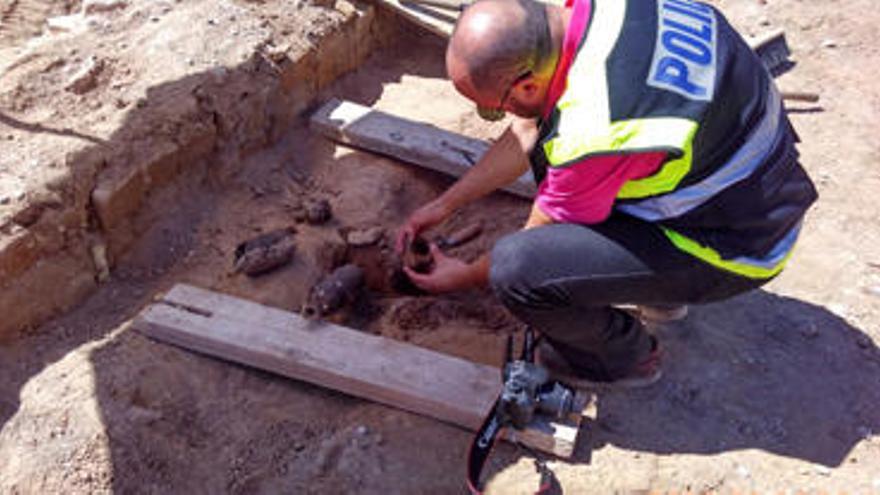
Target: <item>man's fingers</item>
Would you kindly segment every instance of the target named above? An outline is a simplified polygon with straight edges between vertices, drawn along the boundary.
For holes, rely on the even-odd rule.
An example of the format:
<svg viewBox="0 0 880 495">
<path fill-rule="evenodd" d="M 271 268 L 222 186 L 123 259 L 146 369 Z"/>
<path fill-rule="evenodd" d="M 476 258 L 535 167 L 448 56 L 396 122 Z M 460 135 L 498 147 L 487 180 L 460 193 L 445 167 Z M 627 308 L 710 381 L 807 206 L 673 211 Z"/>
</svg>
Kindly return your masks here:
<svg viewBox="0 0 880 495">
<path fill-rule="evenodd" d="M 395 246 L 396 251 L 399 255 L 403 253 L 411 237 L 410 228 L 408 227 L 403 227 L 398 233 Z"/>
<path fill-rule="evenodd" d="M 431 291 L 431 287 L 429 283 L 430 278 L 430 274 L 423 274 L 415 271 L 408 267 L 404 266 L 403 269 L 406 274 L 415 285 L 420 288 L 427 291 Z"/>
<path fill-rule="evenodd" d="M 417 236 L 417 227 L 415 227 L 409 222 L 399 231 L 396 248 L 398 255 L 403 255 L 406 250 L 409 249 L 410 245 Z"/>
<path fill-rule="evenodd" d="M 445 259 L 449 257 L 439 246 L 437 243 L 432 242 L 429 246 L 430 252 L 435 264 L 440 260 Z"/>
</svg>

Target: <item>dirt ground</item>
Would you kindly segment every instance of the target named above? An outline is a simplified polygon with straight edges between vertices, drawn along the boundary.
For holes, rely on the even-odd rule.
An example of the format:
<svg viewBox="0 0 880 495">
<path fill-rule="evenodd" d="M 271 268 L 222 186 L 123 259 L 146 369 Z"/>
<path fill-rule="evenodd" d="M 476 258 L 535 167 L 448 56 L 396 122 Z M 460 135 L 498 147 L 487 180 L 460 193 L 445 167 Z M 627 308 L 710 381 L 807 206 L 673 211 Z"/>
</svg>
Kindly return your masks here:
<svg viewBox="0 0 880 495">
<path fill-rule="evenodd" d="M 117 261 L 111 274 L 82 305 L 0 346 L 0 493 L 463 493 L 464 459 L 471 433 L 425 418 L 156 343 L 129 329 L 125 324 L 159 293 L 182 281 L 287 309 L 298 309 L 349 229 L 383 227 L 386 246 L 408 213 L 449 186 L 451 180 L 392 160 L 338 146 L 311 133 L 302 121 L 285 130 L 276 143 L 244 153 L 218 148 L 215 161 L 187 171 L 153 194 L 136 221 L 139 234 Z M 600 393 L 596 419 L 584 426 L 574 459 L 550 461 L 564 493 L 880 493 L 880 231 L 878 227 L 880 90 L 870 69 L 880 63 L 874 28 L 880 20 L 871 0 L 843 0 L 808 4 L 799 0 L 715 1 L 748 36 L 784 27 L 798 64 L 778 81 L 782 89 L 820 92 L 820 104 L 789 104 L 801 143 L 802 160 L 820 190 L 820 202 L 810 211 L 799 246 L 787 270 L 762 290 L 722 303 L 693 308 L 687 320 L 658 330 L 668 350 L 663 381 L 641 391 Z M 442 40 L 415 32 L 401 32 L 389 46 L 321 93 L 320 98 L 340 97 L 476 137 L 491 139 L 502 127 L 484 124 L 444 78 Z M 349 326 L 490 364 L 498 363 L 504 338 L 518 326 L 488 292 L 439 297 L 401 296 L 376 286 L 366 305 L 346 317 Z M 0 137 L 12 135 L 19 153 L 40 148 L 45 128 L 93 129 L 97 137 L 113 134 L 115 114 L 96 96 L 52 92 L 65 77 L 50 71 L 44 84 L 1 92 Z M 103 76 L 108 88 L 132 59 L 131 46 L 156 46 L 155 61 L 173 44 L 160 43 L 187 24 L 175 14 L 199 3 L 169 2 L 116 27 L 106 53 L 116 54 Z M 296 225 L 297 254 L 289 266 L 256 279 L 232 273 L 232 253 L 238 243 L 254 234 Z M 487 233 L 456 253 L 471 259 L 523 222 L 529 205 L 508 195 L 494 195 L 465 208 L 440 229 L 447 232 L 480 219 Z M 0 0 L 0 54 L 8 54 L 33 40 L 46 17 L 77 12 L 79 3 Z M 490 493 L 532 493 L 539 481 L 531 458 L 508 445 L 497 449 L 489 467 Z M 305 199 L 329 199 L 335 219 L 314 227 L 293 220 Z M 320 4 L 307 4 L 292 38 L 320 35 L 320 22 L 333 23 Z M 27 182 L 29 161 L 0 166 L 0 179 Z M 384 256 L 381 245 L 348 253 L 356 262 Z M 225 12 L 212 17 L 235 26 L 249 17 Z M 275 1 L 266 5 L 279 14 L 301 3 Z M 122 79 L 142 88 L 140 65 Z M 76 53 L 89 53 L 96 38 L 84 37 Z M 204 69 L 213 62 L 210 56 L 193 63 Z M 240 9 L 259 9 L 261 4 L 241 2 Z M 141 33 L 139 45 L 126 32 Z"/>
</svg>

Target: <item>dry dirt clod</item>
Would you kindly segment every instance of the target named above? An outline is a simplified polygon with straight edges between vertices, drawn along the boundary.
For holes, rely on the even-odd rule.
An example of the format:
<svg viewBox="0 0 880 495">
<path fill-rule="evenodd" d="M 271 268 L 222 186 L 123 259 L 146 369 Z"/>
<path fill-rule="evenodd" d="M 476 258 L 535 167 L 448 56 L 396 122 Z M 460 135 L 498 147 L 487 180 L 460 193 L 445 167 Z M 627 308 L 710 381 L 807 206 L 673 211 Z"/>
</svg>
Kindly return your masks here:
<svg viewBox="0 0 880 495">
<path fill-rule="evenodd" d="M 329 202 L 325 199 L 310 199 L 305 202 L 304 205 L 305 220 L 310 224 L 317 225 L 325 223 L 332 218 L 332 210 Z"/>
<path fill-rule="evenodd" d="M 44 205 L 37 203 L 33 203 L 15 214 L 12 218 L 13 223 L 26 228 L 31 226 L 37 223 L 42 215 L 45 209 Z"/>
<path fill-rule="evenodd" d="M 376 244 L 384 235 L 384 229 L 380 227 L 374 227 L 366 229 L 358 229 L 350 231 L 346 236 L 346 240 L 349 245 L 357 247 L 368 246 Z"/>
<path fill-rule="evenodd" d="M 65 89 L 76 94 L 83 94 L 89 92 L 97 86 L 97 77 L 104 68 L 104 62 L 100 59 L 93 55 L 86 60 L 81 68 L 68 82 L 65 86 Z"/>
<path fill-rule="evenodd" d="M 111 11 L 124 8 L 128 6 L 128 1 L 124 0 L 86 0 L 83 2 L 82 11 L 84 15 L 89 15 Z"/>
<path fill-rule="evenodd" d="M 291 228 L 283 228 L 261 235 L 238 245 L 235 251 L 234 267 L 236 272 L 243 272 L 250 276 L 254 276 L 266 273 L 286 264 L 291 260 L 296 248 L 294 237 L 295 230 Z"/>
<path fill-rule="evenodd" d="M 99 242 L 92 245 L 90 251 L 96 272 L 96 278 L 98 282 L 104 282 L 108 280 L 110 276 L 110 269 L 107 254 L 106 244 Z"/>
</svg>

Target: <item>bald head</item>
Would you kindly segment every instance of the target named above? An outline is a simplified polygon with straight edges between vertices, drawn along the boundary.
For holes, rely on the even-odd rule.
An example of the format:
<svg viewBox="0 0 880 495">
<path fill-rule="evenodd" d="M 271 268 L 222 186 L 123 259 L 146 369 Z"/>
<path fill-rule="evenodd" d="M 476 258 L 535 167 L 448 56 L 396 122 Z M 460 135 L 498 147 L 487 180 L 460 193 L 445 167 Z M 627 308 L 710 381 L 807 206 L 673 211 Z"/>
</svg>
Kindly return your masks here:
<svg viewBox="0 0 880 495">
<path fill-rule="evenodd" d="M 532 0 L 478 0 L 463 12 L 452 35 L 447 53 L 447 67 L 456 86 L 463 84 L 471 87 L 479 92 L 492 90 L 500 84 L 508 83 L 525 72 L 540 70 L 552 53 L 552 44 L 545 5 Z"/>
</svg>

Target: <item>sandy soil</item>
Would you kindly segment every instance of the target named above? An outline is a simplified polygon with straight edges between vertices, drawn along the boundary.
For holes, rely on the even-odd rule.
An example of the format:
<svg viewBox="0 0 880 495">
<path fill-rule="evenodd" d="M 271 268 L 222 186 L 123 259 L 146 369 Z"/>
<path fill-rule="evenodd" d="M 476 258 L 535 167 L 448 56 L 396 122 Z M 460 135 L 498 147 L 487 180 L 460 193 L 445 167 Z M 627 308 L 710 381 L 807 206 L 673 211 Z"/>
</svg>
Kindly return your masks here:
<svg viewBox="0 0 880 495">
<path fill-rule="evenodd" d="M 184 281 L 287 309 L 298 308 L 347 229 L 381 226 L 388 240 L 407 213 L 449 186 L 449 179 L 386 159 L 331 144 L 298 124 L 275 145 L 242 158 L 225 156 L 211 167 L 189 171 L 154 196 L 140 221 L 145 231 L 95 294 L 74 310 L 0 347 L 0 493 L 461 493 L 469 433 L 434 421 L 155 343 L 128 329 L 124 324 L 158 293 Z M 644 391 L 601 393 L 596 420 L 585 426 L 575 458 L 550 463 L 565 493 L 644 493 L 650 491 L 880 493 L 880 234 L 876 202 L 880 91 L 867 68 L 880 63 L 872 29 L 879 19 L 868 0 L 844 0 L 808 6 L 797 0 L 718 2 L 745 33 L 757 34 L 784 26 L 798 65 L 779 81 L 784 89 L 821 92 L 820 105 L 791 104 L 804 162 L 820 189 L 821 200 L 809 215 L 802 241 L 789 269 L 764 289 L 727 302 L 694 308 L 689 319 L 658 331 L 668 348 L 665 379 Z M 483 124 L 443 77 L 441 40 L 411 33 L 324 92 L 486 139 L 500 130 Z M 347 325 L 486 363 L 497 363 L 504 337 L 518 326 L 486 292 L 440 297 L 407 297 L 376 288 L 365 306 L 347 316 Z M 253 279 L 231 273 L 232 252 L 239 242 L 258 233 L 292 225 L 300 204 L 307 198 L 329 199 L 335 220 L 324 226 L 297 225 L 295 262 L 271 274 Z M 487 234 L 458 253 L 472 258 L 525 219 L 527 204 L 499 194 L 480 201 L 457 214 L 442 230 L 451 231 L 476 219 L 485 221 Z M 539 481 L 530 457 L 509 446 L 497 449 L 489 469 L 491 493 L 531 493 Z M 349 254 L 355 259 L 383 259 L 382 247 Z M 27 35 L 19 32 L 2 43 L 20 43 Z"/>
</svg>

